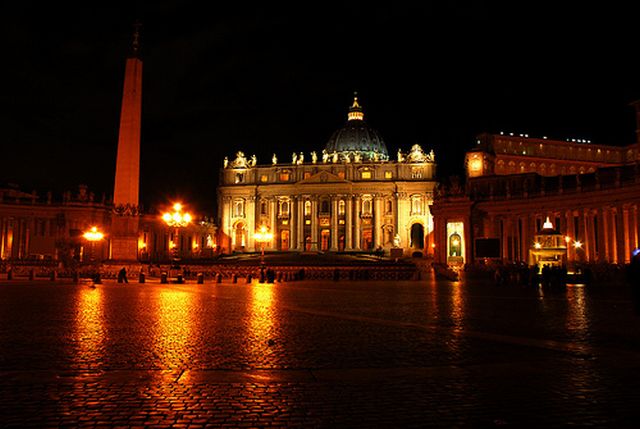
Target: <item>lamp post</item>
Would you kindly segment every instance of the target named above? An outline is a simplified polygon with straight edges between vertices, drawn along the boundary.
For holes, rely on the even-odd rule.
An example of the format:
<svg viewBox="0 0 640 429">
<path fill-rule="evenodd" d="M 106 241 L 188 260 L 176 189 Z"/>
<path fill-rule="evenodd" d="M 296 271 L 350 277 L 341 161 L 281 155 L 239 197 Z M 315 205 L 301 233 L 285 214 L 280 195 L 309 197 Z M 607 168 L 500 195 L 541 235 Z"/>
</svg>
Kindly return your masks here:
<svg viewBox="0 0 640 429">
<path fill-rule="evenodd" d="M 86 240 L 90 242 L 91 246 L 90 247 L 90 261 L 93 262 L 95 258 L 94 251 L 95 242 L 100 241 L 104 238 L 104 234 L 94 225 L 90 230 L 84 233 L 83 236 Z"/>
<path fill-rule="evenodd" d="M 178 232 L 179 228 L 188 226 L 192 222 L 192 217 L 190 213 L 186 212 L 181 212 L 183 207 L 181 203 L 175 203 L 172 208 L 173 208 L 173 212 L 165 212 L 162 216 L 162 220 L 170 227 L 174 228 L 174 237 L 175 243 L 171 240 L 170 245 L 171 249 L 175 256 L 177 256 L 179 251 L 178 251 L 177 247 L 179 243 L 178 238 Z"/>
<path fill-rule="evenodd" d="M 264 252 L 265 244 L 273 239 L 273 235 L 268 229 L 265 225 L 262 225 L 259 230 L 254 233 L 254 240 L 259 243 L 260 243 L 261 251 L 260 265 L 263 266 L 265 265 L 264 258 Z"/>
<path fill-rule="evenodd" d="M 87 240 L 90 244 L 90 263 L 95 265 L 95 253 L 94 251 L 95 243 L 104 239 L 104 233 L 98 230 L 97 226 L 92 226 L 89 231 L 88 231 L 83 234 L 83 238 Z M 96 272 L 92 274 L 94 283 L 99 284 L 101 283 L 100 274 L 100 268 L 98 263 L 95 267 Z"/>
</svg>

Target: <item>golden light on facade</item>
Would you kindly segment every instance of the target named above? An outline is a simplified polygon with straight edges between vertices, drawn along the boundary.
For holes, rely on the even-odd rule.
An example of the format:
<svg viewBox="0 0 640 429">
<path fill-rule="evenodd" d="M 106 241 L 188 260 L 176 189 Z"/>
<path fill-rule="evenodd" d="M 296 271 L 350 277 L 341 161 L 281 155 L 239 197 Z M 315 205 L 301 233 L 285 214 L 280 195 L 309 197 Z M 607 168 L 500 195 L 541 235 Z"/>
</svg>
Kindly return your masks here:
<svg viewBox="0 0 640 429">
<path fill-rule="evenodd" d="M 104 238 L 104 234 L 97 229 L 97 227 L 93 226 L 90 230 L 84 233 L 83 236 L 86 240 L 94 242 L 95 241 L 99 241 L 103 239 Z"/>
<path fill-rule="evenodd" d="M 534 248 L 539 249 L 543 248 L 542 247 L 542 244 L 539 242 L 535 242 L 534 244 Z"/>
<path fill-rule="evenodd" d="M 569 236 L 565 236 L 565 241 L 567 244 L 571 242 L 571 237 Z"/>
<path fill-rule="evenodd" d="M 582 244 L 581 241 L 575 241 L 573 245 L 575 246 L 573 247 L 577 249 L 582 248 Z"/>
</svg>

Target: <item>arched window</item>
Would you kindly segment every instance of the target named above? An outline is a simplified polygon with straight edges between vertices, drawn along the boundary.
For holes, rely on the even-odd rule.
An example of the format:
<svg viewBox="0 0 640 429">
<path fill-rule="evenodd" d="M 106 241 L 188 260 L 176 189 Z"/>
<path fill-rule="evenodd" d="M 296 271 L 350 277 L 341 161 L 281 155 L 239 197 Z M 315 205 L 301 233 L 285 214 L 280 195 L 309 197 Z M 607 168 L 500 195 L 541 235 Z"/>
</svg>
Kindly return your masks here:
<svg viewBox="0 0 640 429">
<path fill-rule="evenodd" d="M 289 205 L 288 201 L 282 201 L 281 203 L 280 210 L 280 214 L 284 215 L 288 215 L 289 213 Z"/>
<path fill-rule="evenodd" d="M 321 203 L 321 213 L 329 213 L 329 201 L 327 200 L 323 200 Z"/>
<path fill-rule="evenodd" d="M 391 214 L 393 211 L 393 204 L 391 200 L 387 200 L 386 203 L 386 214 Z"/>
<path fill-rule="evenodd" d="M 346 205 L 344 200 L 340 200 L 338 204 L 338 214 L 340 215 L 344 215 L 345 213 L 345 205 Z"/>
<path fill-rule="evenodd" d="M 306 216 L 310 216 L 311 214 L 311 201 L 307 200 L 306 200 L 304 204 L 304 215 Z"/>
<path fill-rule="evenodd" d="M 267 202 L 262 201 L 260 207 L 260 214 L 263 215 L 267 215 Z"/>
</svg>

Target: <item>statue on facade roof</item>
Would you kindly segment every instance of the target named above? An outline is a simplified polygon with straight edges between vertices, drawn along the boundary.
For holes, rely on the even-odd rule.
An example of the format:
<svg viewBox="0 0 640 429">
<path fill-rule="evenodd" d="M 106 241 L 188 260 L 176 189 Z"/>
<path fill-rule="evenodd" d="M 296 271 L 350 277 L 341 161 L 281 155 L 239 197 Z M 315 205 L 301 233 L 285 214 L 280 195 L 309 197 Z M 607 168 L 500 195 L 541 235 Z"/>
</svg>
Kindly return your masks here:
<svg viewBox="0 0 640 429">
<path fill-rule="evenodd" d="M 355 152 L 354 155 L 354 163 L 360 163 L 361 161 L 361 156 L 360 152 Z"/>
<path fill-rule="evenodd" d="M 401 149 L 398 149 L 397 156 L 397 161 L 400 162 L 404 162 L 404 155 L 402 153 Z"/>
<path fill-rule="evenodd" d="M 275 165 L 276 165 L 278 160 L 277 161 L 277 157 L 275 153 L 274 153 L 272 157 L 272 164 Z"/>
<path fill-rule="evenodd" d="M 408 161 L 414 163 L 420 163 L 429 161 L 427 156 L 422 149 L 419 144 L 414 144 L 411 149 L 410 153 L 407 156 Z"/>
<path fill-rule="evenodd" d="M 223 167 L 226 168 L 228 167 L 229 162 L 228 157 L 225 156 L 223 162 Z"/>
<path fill-rule="evenodd" d="M 238 151 L 236 155 L 236 159 L 230 163 L 232 168 L 245 168 L 250 167 L 249 163 L 246 158 L 243 152 L 242 151 Z"/>
<path fill-rule="evenodd" d="M 300 152 L 298 156 L 297 163 L 298 164 L 303 164 L 304 160 L 304 153 L 302 152 Z"/>
<path fill-rule="evenodd" d="M 344 160 L 346 163 L 350 163 L 351 159 L 350 161 L 350 155 L 348 152 L 343 155 L 344 159 Z"/>
<path fill-rule="evenodd" d="M 329 155 L 326 149 L 323 149 L 322 152 L 322 159 L 323 163 L 327 163 L 329 158 Z"/>
<path fill-rule="evenodd" d="M 338 163 L 339 156 L 337 152 L 333 152 L 332 157 L 332 162 L 334 163 Z"/>
<path fill-rule="evenodd" d="M 255 154 L 253 154 L 248 164 L 251 167 L 255 167 L 257 163 L 257 158 Z"/>
<path fill-rule="evenodd" d="M 379 153 L 378 154 L 377 150 L 375 150 L 373 156 L 373 160 L 374 162 L 378 162 L 379 160 Z"/>
<path fill-rule="evenodd" d="M 293 152 L 292 155 L 292 164 L 297 164 L 297 157 L 298 157 L 297 153 Z"/>
<path fill-rule="evenodd" d="M 317 163 L 317 161 L 318 157 L 316 152 L 314 151 L 312 151 L 311 154 L 312 162 L 313 164 Z"/>
</svg>

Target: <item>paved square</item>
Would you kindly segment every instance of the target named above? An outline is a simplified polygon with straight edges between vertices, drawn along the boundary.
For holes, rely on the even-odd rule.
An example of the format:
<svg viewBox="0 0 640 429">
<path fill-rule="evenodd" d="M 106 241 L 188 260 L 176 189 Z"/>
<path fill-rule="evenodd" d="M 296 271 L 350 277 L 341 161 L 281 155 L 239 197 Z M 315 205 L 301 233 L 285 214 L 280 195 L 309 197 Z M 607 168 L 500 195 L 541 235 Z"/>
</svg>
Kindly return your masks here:
<svg viewBox="0 0 640 429">
<path fill-rule="evenodd" d="M 249 284 L 161 285 L 157 283 L 89 286 L 46 282 L 0 282 L 0 427 L 206 427 L 380 427 L 605 426 L 636 426 L 640 420 L 640 318 L 634 313 L 627 287 L 570 287 L 561 291 L 544 291 L 534 288 L 502 287 L 476 282 L 461 284 L 431 280 L 395 282 L 298 282 L 271 285 Z"/>
</svg>

